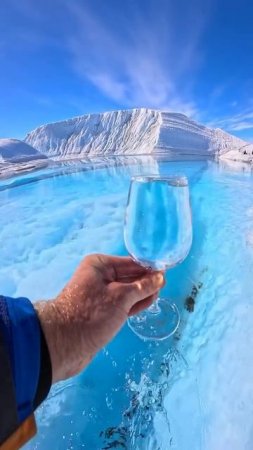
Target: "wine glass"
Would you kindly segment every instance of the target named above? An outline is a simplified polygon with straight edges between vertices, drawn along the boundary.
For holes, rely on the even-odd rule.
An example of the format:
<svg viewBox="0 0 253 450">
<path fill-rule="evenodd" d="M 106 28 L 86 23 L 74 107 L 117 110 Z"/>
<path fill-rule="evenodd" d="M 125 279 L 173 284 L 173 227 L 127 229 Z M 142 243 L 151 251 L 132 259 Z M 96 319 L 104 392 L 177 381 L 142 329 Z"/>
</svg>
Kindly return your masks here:
<svg viewBox="0 0 253 450">
<path fill-rule="evenodd" d="M 131 179 L 125 218 L 124 237 L 126 248 L 133 259 L 141 265 L 152 270 L 165 270 L 173 267 L 183 261 L 188 254 L 192 243 L 192 224 L 188 182 L 187 178 L 183 176 L 177 177 L 162 177 L 155 175 L 137 176 Z M 159 298 L 149 308 L 136 315 L 129 318 L 128 323 L 133 332 L 143 339 L 156 340 L 163 340 L 174 334 L 180 324 L 180 317 L 178 309 L 175 304 L 171 304 L 167 298 Z"/>
</svg>

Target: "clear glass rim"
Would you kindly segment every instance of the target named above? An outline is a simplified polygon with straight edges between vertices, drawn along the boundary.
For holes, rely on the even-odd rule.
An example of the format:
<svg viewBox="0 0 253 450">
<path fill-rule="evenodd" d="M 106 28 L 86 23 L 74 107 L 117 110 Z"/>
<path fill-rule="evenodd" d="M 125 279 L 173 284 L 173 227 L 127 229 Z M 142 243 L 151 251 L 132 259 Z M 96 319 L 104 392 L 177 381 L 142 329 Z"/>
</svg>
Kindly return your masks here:
<svg viewBox="0 0 253 450">
<path fill-rule="evenodd" d="M 184 187 L 188 186 L 188 181 L 187 177 L 183 175 L 179 175 L 165 176 L 154 174 L 150 174 L 146 175 L 140 175 L 132 176 L 131 178 L 131 182 L 145 183 L 154 181 L 159 181 L 164 182 L 172 186 Z"/>
</svg>

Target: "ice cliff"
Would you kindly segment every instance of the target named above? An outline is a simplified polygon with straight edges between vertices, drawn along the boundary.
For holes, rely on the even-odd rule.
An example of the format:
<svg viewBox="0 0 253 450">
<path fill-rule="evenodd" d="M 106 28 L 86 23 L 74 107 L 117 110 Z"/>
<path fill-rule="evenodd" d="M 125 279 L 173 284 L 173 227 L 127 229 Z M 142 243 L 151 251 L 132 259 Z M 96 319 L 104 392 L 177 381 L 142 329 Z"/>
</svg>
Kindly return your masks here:
<svg viewBox="0 0 253 450">
<path fill-rule="evenodd" d="M 141 108 L 137 109 L 121 111 L 115 111 L 97 114 L 89 114 L 63 121 L 44 125 L 27 134 L 25 142 L 29 144 L 47 156 L 59 159 L 98 155 L 148 154 L 161 152 L 169 155 L 173 154 L 188 155 L 229 157 L 246 161 L 252 159 L 253 144 L 250 144 L 219 129 L 211 129 L 192 120 L 182 114 Z"/>
</svg>

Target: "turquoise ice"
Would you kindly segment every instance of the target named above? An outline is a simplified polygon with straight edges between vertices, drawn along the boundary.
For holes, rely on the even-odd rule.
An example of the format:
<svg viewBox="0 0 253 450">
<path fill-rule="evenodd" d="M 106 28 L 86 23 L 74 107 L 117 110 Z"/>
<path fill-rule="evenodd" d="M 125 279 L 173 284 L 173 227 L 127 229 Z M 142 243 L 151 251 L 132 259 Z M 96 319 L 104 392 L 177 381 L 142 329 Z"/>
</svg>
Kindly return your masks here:
<svg viewBox="0 0 253 450">
<path fill-rule="evenodd" d="M 138 339 L 126 326 L 113 342 L 98 355 L 86 371 L 77 377 L 53 387 L 50 396 L 37 412 L 39 431 L 37 436 L 27 445 L 27 449 L 90 449 L 170 450 L 251 450 L 253 446 L 253 258 L 253 174 L 249 171 L 236 171 L 210 161 L 172 162 L 137 158 L 133 161 L 115 160 L 110 167 L 105 159 L 91 167 L 81 164 L 63 166 L 0 182 L 0 284 L 2 293 L 14 296 L 27 296 L 34 300 L 51 298 L 58 293 L 84 255 L 91 252 L 103 252 L 121 255 L 126 254 L 123 239 L 123 219 L 130 177 L 137 174 L 158 173 L 164 175 L 181 173 L 189 178 L 192 199 L 194 240 L 191 252 L 183 264 L 168 272 L 165 291 L 178 305 L 182 317 L 180 330 L 173 338 L 159 343 L 145 343 Z"/>
</svg>

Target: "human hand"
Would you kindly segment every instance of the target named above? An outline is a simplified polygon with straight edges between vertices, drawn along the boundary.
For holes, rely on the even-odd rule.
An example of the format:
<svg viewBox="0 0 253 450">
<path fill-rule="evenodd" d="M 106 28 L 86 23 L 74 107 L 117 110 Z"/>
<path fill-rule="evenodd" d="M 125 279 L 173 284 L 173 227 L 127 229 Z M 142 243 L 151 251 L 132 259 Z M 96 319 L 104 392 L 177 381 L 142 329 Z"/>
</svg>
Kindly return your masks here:
<svg viewBox="0 0 253 450">
<path fill-rule="evenodd" d="M 142 267 L 128 257 L 118 257 L 96 254 L 85 257 L 71 279 L 56 299 L 50 302 L 41 302 L 35 305 L 45 334 L 49 349 L 52 363 L 54 381 L 66 378 L 77 373 L 87 365 L 93 356 L 115 336 L 129 316 L 137 313 L 150 306 L 155 299 L 159 290 L 164 284 L 163 272 L 152 272 Z"/>
</svg>

